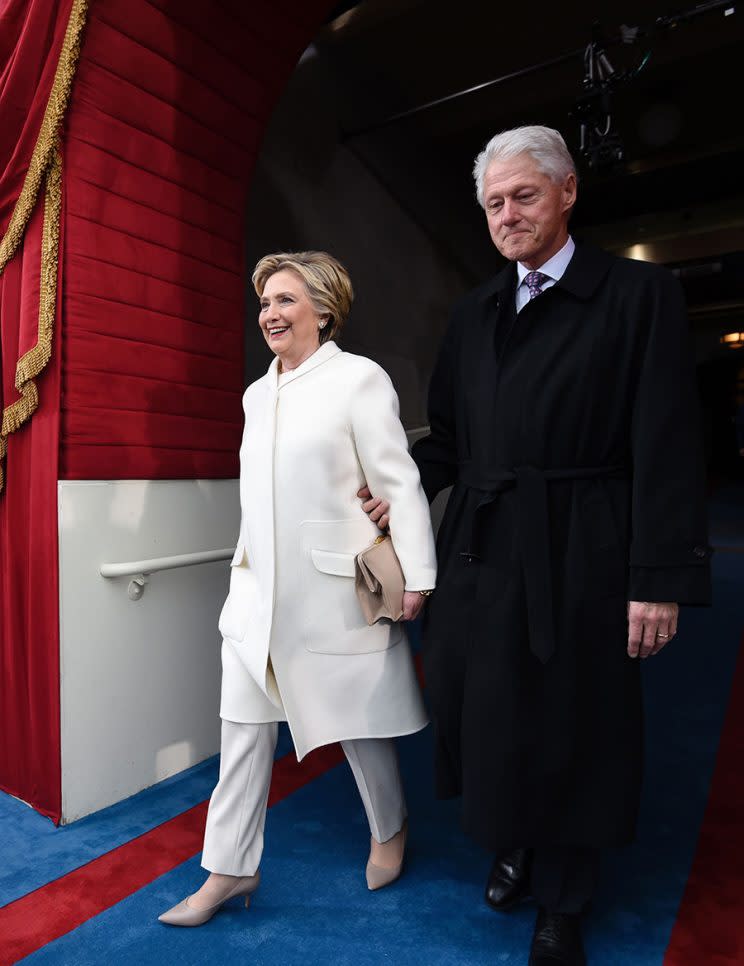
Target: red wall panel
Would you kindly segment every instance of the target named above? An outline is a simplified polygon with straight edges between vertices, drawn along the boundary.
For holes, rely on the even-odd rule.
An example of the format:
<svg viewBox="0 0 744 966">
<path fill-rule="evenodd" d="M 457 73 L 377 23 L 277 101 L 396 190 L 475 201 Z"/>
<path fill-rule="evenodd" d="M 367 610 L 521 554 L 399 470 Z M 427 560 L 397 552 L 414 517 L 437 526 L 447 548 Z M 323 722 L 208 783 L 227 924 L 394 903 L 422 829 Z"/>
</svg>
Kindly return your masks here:
<svg viewBox="0 0 744 966">
<path fill-rule="evenodd" d="M 331 6 L 330 2 L 199 0 L 94 0 L 67 121 L 65 148 L 66 229 L 60 465 L 60 478 L 215 478 L 235 476 L 242 421 L 244 277 L 242 261 L 246 191 L 265 124 L 293 66 Z"/>
</svg>

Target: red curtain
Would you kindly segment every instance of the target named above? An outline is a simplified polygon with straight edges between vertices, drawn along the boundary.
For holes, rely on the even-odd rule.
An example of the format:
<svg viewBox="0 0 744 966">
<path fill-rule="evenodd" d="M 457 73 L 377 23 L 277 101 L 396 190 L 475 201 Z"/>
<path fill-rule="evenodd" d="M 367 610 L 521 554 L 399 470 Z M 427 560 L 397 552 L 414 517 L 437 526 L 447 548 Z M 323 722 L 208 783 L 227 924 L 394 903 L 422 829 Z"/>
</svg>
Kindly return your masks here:
<svg viewBox="0 0 744 966">
<path fill-rule="evenodd" d="M 28 802 L 58 823 L 60 817 L 59 656 L 57 505 L 59 430 L 59 353 L 55 351 L 38 384 L 40 403 L 30 422 L 8 437 L 5 490 L 0 496 L 0 788 Z M 43 205 L 38 205 L 26 230 L 23 246 L 0 276 L 0 319 L 2 335 L 3 382 L 7 399 L 13 390 L 8 371 L 14 372 L 18 351 L 18 333 L 37 322 L 39 302 L 38 293 Z M 56 326 L 59 339 L 60 301 L 58 297 Z M 18 318 L 19 327 L 6 323 Z"/>
<path fill-rule="evenodd" d="M 27 173 L 51 90 L 62 44 L 70 15 L 72 0 L 0 0 L 0 240 L 4 235 Z"/>
<path fill-rule="evenodd" d="M 41 403 L 31 419 L 8 437 L 5 491 L 0 494 L 0 786 L 58 821 L 60 816 L 57 479 L 235 477 L 241 424 L 244 206 L 248 183 L 266 122 L 293 67 L 333 3 L 321 0 L 91 0 L 81 56 L 63 131 L 63 201 L 55 327 L 51 361 L 36 382 Z M 0 0 L 0 250 L 36 144 L 69 18 L 82 0 Z M 14 382 L 17 359 L 34 341 L 39 308 L 39 271 L 44 187 L 19 248 L 0 275 L 1 406 L 17 400 Z"/>
<path fill-rule="evenodd" d="M 36 382 L 40 403 L 30 422 L 8 436 L 4 492 L 0 493 L 0 787 L 32 804 L 57 822 L 60 815 L 57 499 L 59 420 L 59 352 L 52 352 L 52 359 Z M 0 4 L 0 240 L 4 238 L 36 145 L 70 13 L 71 0 L 8 0 Z M 19 247 L 0 275 L 0 410 L 20 399 L 15 387 L 16 363 L 36 342 L 38 327 L 44 192 L 42 185 Z M 60 301 L 57 297 L 55 327 L 57 340 Z"/>
</svg>

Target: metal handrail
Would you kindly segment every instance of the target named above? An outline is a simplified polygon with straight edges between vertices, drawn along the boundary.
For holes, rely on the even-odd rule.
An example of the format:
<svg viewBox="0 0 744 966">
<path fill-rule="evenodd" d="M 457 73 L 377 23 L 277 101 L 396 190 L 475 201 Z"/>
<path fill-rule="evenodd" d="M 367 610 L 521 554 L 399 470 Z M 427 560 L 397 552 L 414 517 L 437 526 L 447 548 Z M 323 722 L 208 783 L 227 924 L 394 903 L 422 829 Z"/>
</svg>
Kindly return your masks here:
<svg viewBox="0 0 744 966">
<path fill-rule="evenodd" d="M 231 559 L 235 552 L 235 548 L 224 548 L 177 555 L 146 559 L 137 561 L 114 563 L 101 563 L 100 568 L 101 576 L 108 578 L 131 576 L 142 574 L 151 574 L 156 572 L 224 560 Z"/>
<path fill-rule="evenodd" d="M 231 559 L 235 553 L 233 548 L 211 550 L 125 562 L 100 564 L 99 571 L 103 578 L 132 577 L 128 589 L 131 600 L 140 600 L 150 575 L 157 572 Z M 421 426 L 407 431 L 407 435 L 411 436 L 425 433 L 429 430 L 429 426 Z"/>
<path fill-rule="evenodd" d="M 410 448 L 411 445 L 419 439 L 430 432 L 430 425 L 424 425 L 422 426 L 416 427 L 406 430 L 406 434 Z"/>
</svg>

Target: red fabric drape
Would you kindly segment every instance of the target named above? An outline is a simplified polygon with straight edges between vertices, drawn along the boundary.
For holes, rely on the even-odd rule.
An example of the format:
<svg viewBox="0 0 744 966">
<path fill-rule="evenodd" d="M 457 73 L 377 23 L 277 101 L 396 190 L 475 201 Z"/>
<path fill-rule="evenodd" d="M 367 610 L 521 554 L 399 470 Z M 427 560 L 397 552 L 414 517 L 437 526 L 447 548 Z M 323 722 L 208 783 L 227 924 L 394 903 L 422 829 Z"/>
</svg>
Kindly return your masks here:
<svg viewBox="0 0 744 966">
<path fill-rule="evenodd" d="M 0 496 L 0 788 L 27 801 L 57 822 L 60 816 L 59 677 L 57 500 L 60 372 L 58 352 L 53 352 L 51 361 L 36 382 L 41 403 L 29 423 L 8 437 L 5 490 Z M 49 96 L 71 7 L 71 0 L 0 0 L 0 240 L 4 235 L 23 184 Z M 39 309 L 39 286 L 44 199 L 42 188 L 20 247 L 0 276 L 0 409 L 19 399 L 14 385 L 18 357 L 36 343 Z M 58 297 L 55 329 L 59 326 L 60 301 Z"/>
<path fill-rule="evenodd" d="M 4 234 L 27 172 L 48 100 L 73 0 L 0 0 L 0 240 Z"/>
<path fill-rule="evenodd" d="M 60 754 L 60 725 L 57 503 L 56 497 L 59 439 L 59 353 L 54 353 L 39 382 L 40 404 L 31 421 L 8 438 L 6 486 L 0 500 L 0 653 L 2 661 L 0 677 L 0 788 L 28 802 L 58 823 L 61 809 Z M 38 289 L 43 206 L 38 206 L 26 231 L 23 247 L 0 277 L 0 320 L 2 324 L 2 358 L 15 358 L 14 328 L 3 323 L 9 318 L 38 315 Z M 59 297 L 56 326 L 60 320 Z"/>
</svg>

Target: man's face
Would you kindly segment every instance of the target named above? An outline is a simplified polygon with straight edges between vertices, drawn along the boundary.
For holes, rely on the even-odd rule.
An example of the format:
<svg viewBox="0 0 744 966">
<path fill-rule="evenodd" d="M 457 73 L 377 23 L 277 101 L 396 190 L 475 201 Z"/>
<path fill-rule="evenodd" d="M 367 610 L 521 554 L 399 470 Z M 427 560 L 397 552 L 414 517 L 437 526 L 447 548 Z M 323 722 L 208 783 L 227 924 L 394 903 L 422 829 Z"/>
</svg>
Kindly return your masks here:
<svg viewBox="0 0 744 966">
<path fill-rule="evenodd" d="M 502 255 L 512 261 L 519 261 L 531 269 L 536 269 L 560 249 L 566 241 L 568 218 L 576 197 L 576 179 L 572 173 L 559 185 L 542 172 L 529 154 L 521 154 L 510 159 L 493 161 L 487 169 L 484 180 L 484 201 L 489 230 L 492 240 Z"/>
</svg>

